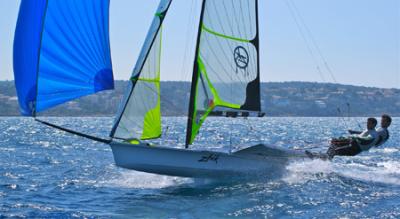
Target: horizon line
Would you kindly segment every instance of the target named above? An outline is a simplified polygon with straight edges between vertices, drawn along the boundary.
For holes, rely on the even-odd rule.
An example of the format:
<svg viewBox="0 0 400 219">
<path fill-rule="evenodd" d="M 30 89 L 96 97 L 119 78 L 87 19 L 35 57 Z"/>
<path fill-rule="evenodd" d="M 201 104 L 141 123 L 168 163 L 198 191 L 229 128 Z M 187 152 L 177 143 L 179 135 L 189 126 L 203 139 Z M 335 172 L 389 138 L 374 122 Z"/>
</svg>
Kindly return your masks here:
<svg viewBox="0 0 400 219">
<path fill-rule="evenodd" d="M 349 84 L 334 82 L 330 82 L 310 81 L 260 81 L 260 83 L 307 83 L 326 84 L 334 85 L 349 86 L 357 87 L 370 88 L 387 89 L 391 90 L 390 89 L 400 90 L 400 87 L 396 88 L 397 87 L 383 87 L 364 85 L 359 85 Z M 160 80 L 160 82 L 186 82 L 190 83 L 192 81 L 186 80 Z M 15 81 L 14 79 L 10 80 L 6 79 L 1 79 L 0 82 L 10 82 Z M 129 81 L 129 79 L 114 79 L 114 81 Z"/>
</svg>

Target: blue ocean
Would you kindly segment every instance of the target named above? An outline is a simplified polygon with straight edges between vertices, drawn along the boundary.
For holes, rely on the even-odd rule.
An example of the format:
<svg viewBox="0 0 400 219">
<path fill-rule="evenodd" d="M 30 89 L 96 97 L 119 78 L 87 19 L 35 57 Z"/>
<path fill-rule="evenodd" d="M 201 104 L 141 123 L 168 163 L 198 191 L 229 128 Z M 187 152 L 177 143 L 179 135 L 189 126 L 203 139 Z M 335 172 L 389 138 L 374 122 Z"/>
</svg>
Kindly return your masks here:
<svg viewBox="0 0 400 219">
<path fill-rule="evenodd" d="M 144 173 L 123 169 L 115 166 L 111 150 L 108 146 L 65 133 L 42 125 L 29 118 L 16 118 L 0 118 L 0 218 L 16 217 L 21 218 L 400 218 L 400 118 L 395 118 L 391 127 L 391 138 L 383 147 L 374 149 L 355 157 L 337 157 L 333 161 L 309 160 L 292 162 L 286 166 L 283 173 L 276 177 L 263 177 L 245 180 L 234 179 L 221 181 L 217 180 L 171 177 Z M 260 118 L 238 119 L 210 118 L 203 127 L 193 147 L 197 148 L 222 151 L 234 150 L 262 142 L 296 150 L 306 148 L 313 151 L 326 151 L 330 137 L 340 137 L 349 128 L 358 129 L 358 124 L 364 128 L 366 118 Z M 44 119 L 63 126 L 101 137 L 107 137 L 113 121 L 111 117 L 96 117 L 92 118 L 44 118 Z M 183 147 L 186 119 L 172 117 L 163 119 L 164 132 L 162 142 L 173 147 Z"/>
</svg>

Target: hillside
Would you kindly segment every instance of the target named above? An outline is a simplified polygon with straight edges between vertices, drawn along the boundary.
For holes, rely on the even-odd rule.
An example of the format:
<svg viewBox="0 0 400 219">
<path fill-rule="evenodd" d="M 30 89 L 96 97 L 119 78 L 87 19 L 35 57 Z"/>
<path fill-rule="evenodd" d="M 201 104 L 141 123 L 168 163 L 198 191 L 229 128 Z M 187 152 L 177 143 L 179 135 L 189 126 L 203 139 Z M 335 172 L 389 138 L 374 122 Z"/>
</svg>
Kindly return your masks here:
<svg viewBox="0 0 400 219">
<path fill-rule="evenodd" d="M 269 116 L 339 116 L 338 107 L 344 116 L 377 116 L 383 113 L 388 113 L 394 116 L 400 116 L 400 89 L 386 89 L 334 84 L 315 83 L 307 82 L 288 82 L 276 83 L 270 82 L 261 84 L 262 104 L 263 111 Z M 115 91 L 106 91 L 98 94 L 85 97 L 65 104 L 57 107 L 45 113 L 44 115 L 55 116 L 110 116 L 115 114 L 125 89 L 126 81 L 115 81 Z M 189 82 L 161 82 L 162 96 L 162 110 L 164 115 L 171 116 L 181 116 L 187 113 L 190 86 Z M 13 81 L 0 81 L 0 116 L 15 116 L 19 115 L 16 94 Z M 346 105 L 350 102 L 350 108 Z"/>
</svg>

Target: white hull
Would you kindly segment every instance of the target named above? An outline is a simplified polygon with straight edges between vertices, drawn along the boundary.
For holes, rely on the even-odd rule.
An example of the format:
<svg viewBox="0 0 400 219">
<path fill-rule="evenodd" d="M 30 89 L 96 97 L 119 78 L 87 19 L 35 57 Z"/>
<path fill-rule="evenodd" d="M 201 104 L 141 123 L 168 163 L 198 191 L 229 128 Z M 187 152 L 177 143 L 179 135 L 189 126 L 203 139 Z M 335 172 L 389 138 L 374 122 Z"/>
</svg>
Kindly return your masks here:
<svg viewBox="0 0 400 219">
<path fill-rule="evenodd" d="M 144 144 L 137 145 L 115 142 L 110 143 L 112 149 L 116 165 L 125 168 L 145 172 L 165 175 L 176 176 L 200 178 L 212 178 L 228 176 L 242 176 L 258 174 L 272 174 L 281 172 L 289 160 L 294 159 L 300 159 L 308 157 L 303 152 L 299 152 L 281 149 L 272 146 L 258 145 L 230 154 L 218 152 L 190 150 L 148 146 Z"/>
</svg>

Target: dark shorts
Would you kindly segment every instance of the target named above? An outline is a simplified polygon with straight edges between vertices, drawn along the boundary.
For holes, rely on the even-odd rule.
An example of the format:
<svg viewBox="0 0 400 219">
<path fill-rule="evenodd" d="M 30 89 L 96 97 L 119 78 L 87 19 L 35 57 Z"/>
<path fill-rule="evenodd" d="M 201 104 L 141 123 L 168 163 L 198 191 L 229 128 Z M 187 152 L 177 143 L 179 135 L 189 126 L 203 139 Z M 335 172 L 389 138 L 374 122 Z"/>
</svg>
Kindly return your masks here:
<svg viewBox="0 0 400 219">
<path fill-rule="evenodd" d="M 330 158 L 332 158 L 335 156 L 354 156 L 362 152 L 361 148 L 360 147 L 356 141 L 350 141 L 350 144 L 346 145 L 331 145 L 328 150 L 327 153 Z"/>
</svg>

